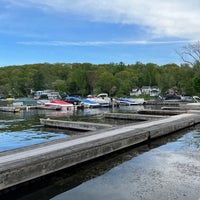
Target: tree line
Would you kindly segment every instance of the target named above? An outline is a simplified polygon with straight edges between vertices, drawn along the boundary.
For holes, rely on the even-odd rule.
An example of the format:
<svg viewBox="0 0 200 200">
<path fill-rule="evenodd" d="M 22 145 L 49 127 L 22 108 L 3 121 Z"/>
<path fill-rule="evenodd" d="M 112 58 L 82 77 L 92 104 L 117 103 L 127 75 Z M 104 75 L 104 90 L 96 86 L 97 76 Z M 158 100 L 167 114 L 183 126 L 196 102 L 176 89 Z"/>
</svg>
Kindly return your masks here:
<svg viewBox="0 0 200 200">
<path fill-rule="evenodd" d="M 101 64 L 81 63 L 58 63 L 52 64 L 48 63 L 30 64 L 15 66 L 0 67 L 0 95 L 6 97 L 22 97 L 30 95 L 33 91 L 49 89 L 53 89 L 61 93 L 66 93 L 69 95 L 77 95 L 81 97 L 85 97 L 89 94 L 96 94 L 104 92 L 108 93 L 111 96 L 120 97 L 129 96 L 130 92 L 133 88 L 140 88 L 143 86 L 158 86 L 161 90 L 163 95 L 167 93 L 169 89 L 173 89 L 180 94 L 187 95 L 200 95 L 200 62 L 196 61 L 192 68 L 188 63 L 179 65 L 175 64 L 170 64 L 159 66 L 153 63 L 149 63 L 145 64 L 138 62 L 134 64 L 129 64 L 127 65 L 122 62 L 118 63 Z"/>
</svg>

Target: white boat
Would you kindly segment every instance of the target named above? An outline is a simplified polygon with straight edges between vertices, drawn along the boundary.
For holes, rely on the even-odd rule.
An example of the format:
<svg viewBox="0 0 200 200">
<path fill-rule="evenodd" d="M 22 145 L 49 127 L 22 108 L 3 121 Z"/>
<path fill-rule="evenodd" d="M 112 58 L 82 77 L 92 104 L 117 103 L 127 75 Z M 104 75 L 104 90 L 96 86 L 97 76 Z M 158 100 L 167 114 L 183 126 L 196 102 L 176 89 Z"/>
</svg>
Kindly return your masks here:
<svg viewBox="0 0 200 200">
<path fill-rule="evenodd" d="M 185 105 L 194 106 L 200 106 L 200 102 L 196 102 L 192 103 L 188 103 Z"/>
<path fill-rule="evenodd" d="M 101 108 L 102 107 L 108 107 L 112 105 L 112 100 L 109 96 L 108 98 L 108 94 L 106 93 L 102 93 L 96 96 L 92 96 L 90 95 L 86 98 L 88 99 L 99 104 Z"/>
<path fill-rule="evenodd" d="M 45 103 L 50 103 L 50 100 L 46 99 L 41 99 L 37 100 L 37 105 L 45 105 Z"/>
<path fill-rule="evenodd" d="M 85 108 L 95 108 L 100 107 L 100 104 L 93 101 L 89 99 L 82 99 L 82 104 L 84 107 Z"/>
<path fill-rule="evenodd" d="M 141 105 L 145 104 L 145 102 L 144 98 L 130 98 L 128 99 L 135 102 L 135 105 Z"/>
<path fill-rule="evenodd" d="M 194 96 L 192 97 L 195 102 L 191 103 L 187 103 L 187 105 L 192 106 L 200 106 L 200 98 L 198 96 Z"/>
<path fill-rule="evenodd" d="M 119 104 L 118 105 L 126 106 L 135 105 L 135 102 L 126 98 L 120 98 L 115 101 Z"/>
<path fill-rule="evenodd" d="M 73 104 L 60 100 L 52 100 L 52 101 L 45 103 L 46 108 L 47 107 L 49 107 L 56 108 L 54 107 L 61 108 L 62 111 L 73 111 L 75 107 L 74 106 Z"/>
<path fill-rule="evenodd" d="M 127 106 L 134 105 L 143 105 L 145 102 L 144 98 L 134 98 L 136 99 L 132 98 L 119 98 L 117 101 L 118 104 L 121 105 Z"/>
</svg>

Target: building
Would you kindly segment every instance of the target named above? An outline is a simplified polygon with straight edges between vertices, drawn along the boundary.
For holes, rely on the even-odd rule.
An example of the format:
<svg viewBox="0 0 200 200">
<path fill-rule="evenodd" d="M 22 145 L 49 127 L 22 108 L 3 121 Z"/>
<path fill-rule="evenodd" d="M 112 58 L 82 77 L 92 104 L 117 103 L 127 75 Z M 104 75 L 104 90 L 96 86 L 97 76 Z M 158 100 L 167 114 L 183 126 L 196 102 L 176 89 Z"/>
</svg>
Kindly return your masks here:
<svg viewBox="0 0 200 200">
<path fill-rule="evenodd" d="M 161 92 L 161 90 L 156 86 L 143 86 L 141 89 L 137 88 L 131 90 L 130 95 L 131 96 L 138 96 L 142 94 L 147 95 L 154 97 L 155 96 L 159 96 Z"/>
<path fill-rule="evenodd" d="M 161 92 L 160 88 L 156 86 L 152 86 L 150 92 L 150 96 L 159 96 Z"/>
<path fill-rule="evenodd" d="M 142 94 L 141 89 L 137 88 L 135 88 L 131 90 L 130 95 L 131 96 L 138 96 Z"/>
<path fill-rule="evenodd" d="M 150 95 L 151 91 L 151 86 L 144 86 L 141 88 L 142 94 L 146 94 Z"/>
<path fill-rule="evenodd" d="M 13 106 L 36 106 L 37 105 L 37 101 L 33 99 L 29 98 L 20 98 L 13 101 Z"/>
<path fill-rule="evenodd" d="M 59 93 L 60 92 L 57 92 L 53 90 L 45 90 L 41 91 L 36 91 L 34 97 L 35 99 L 39 99 L 43 97 L 44 99 L 44 97 L 50 100 L 57 99 L 61 99 L 61 97 Z"/>
</svg>

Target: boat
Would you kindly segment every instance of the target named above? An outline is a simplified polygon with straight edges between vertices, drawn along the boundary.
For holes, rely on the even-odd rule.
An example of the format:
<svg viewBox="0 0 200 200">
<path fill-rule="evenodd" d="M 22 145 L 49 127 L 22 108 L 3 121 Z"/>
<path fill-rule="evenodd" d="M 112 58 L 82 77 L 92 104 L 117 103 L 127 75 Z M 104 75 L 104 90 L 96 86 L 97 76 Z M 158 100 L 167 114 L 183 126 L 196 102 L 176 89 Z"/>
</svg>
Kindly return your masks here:
<svg viewBox="0 0 200 200">
<path fill-rule="evenodd" d="M 196 96 L 191 97 L 194 99 L 195 103 L 200 103 L 200 97 Z"/>
<path fill-rule="evenodd" d="M 137 105 L 141 105 L 145 103 L 143 102 L 145 102 L 143 98 L 134 99 L 130 98 L 120 98 L 116 101 L 118 105 L 126 106 Z"/>
<path fill-rule="evenodd" d="M 182 101 L 182 100 L 181 96 L 174 94 L 167 94 L 165 97 L 164 101 L 169 101 L 167 102 L 171 101 L 174 102 L 178 102 Z"/>
<path fill-rule="evenodd" d="M 193 97 L 194 102 L 190 103 L 188 103 L 185 105 L 191 106 L 195 106 L 200 107 L 200 98 L 197 96 L 193 96 L 192 99 Z"/>
<path fill-rule="evenodd" d="M 95 108 L 100 107 L 100 104 L 93 101 L 89 99 L 82 99 L 82 103 L 84 108 Z"/>
<path fill-rule="evenodd" d="M 97 103 L 101 106 L 99 107 L 108 107 L 112 106 L 113 101 L 112 98 L 108 97 L 108 94 L 106 93 L 100 93 L 100 94 L 96 96 L 89 95 L 88 94 L 87 99 Z"/>
<path fill-rule="evenodd" d="M 185 105 L 194 106 L 200 106 L 200 102 L 196 102 L 192 103 L 188 103 Z"/>
<path fill-rule="evenodd" d="M 135 102 L 135 105 L 144 105 L 146 102 L 144 98 L 130 98 L 128 99 Z"/>
<path fill-rule="evenodd" d="M 54 108 L 61 108 L 62 111 L 73 111 L 74 109 L 74 105 L 71 103 L 66 102 L 62 100 L 52 100 L 52 101 L 45 103 L 46 108 L 47 107 Z"/>
<path fill-rule="evenodd" d="M 15 106 L 36 106 L 37 105 L 37 101 L 35 99 L 29 98 L 21 98 L 17 99 L 13 100 L 13 101 L 12 105 Z"/>
<path fill-rule="evenodd" d="M 72 103 L 74 105 L 80 105 L 81 103 L 81 99 L 77 97 L 72 96 L 68 96 L 65 98 L 65 102 Z"/>
<path fill-rule="evenodd" d="M 46 99 L 41 99 L 37 100 L 37 105 L 45 105 L 45 103 L 50 103 L 50 100 Z"/>
<path fill-rule="evenodd" d="M 6 98 L 6 101 L 11 102 L 12 102 L 16 99 L 14 98 L 8 97 L 10 98 Z"/>
</svg>

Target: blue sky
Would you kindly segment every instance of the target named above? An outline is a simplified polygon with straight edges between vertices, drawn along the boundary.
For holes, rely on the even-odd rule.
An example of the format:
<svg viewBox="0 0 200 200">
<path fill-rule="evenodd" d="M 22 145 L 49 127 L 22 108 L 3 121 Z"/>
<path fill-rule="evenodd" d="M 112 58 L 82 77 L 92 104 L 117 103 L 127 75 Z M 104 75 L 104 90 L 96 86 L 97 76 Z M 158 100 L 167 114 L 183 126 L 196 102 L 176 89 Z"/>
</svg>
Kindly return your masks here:
<svg viewBox="0 0 200 200">
<path fill-rule="evenodd" d="M 166 1 L 160 0 L 111 0 L 42 0 L 1 0 L 0 13 L 0 66 L 17 65 L 48 62 L 51 63 L 63 62 L 67 63 L 82 62 L 88 62 L 96 64 L 113 62 L 116 63 L 123 62 L 126 64 L 133 64 L 138 61 L 144 63 L 152 62 L 159 65 L 171 63 L 183 63 L 176 51 L 181 51 L 183 46 L 200 40 L 200 0 L 170 0 Z"/>
</svg>

